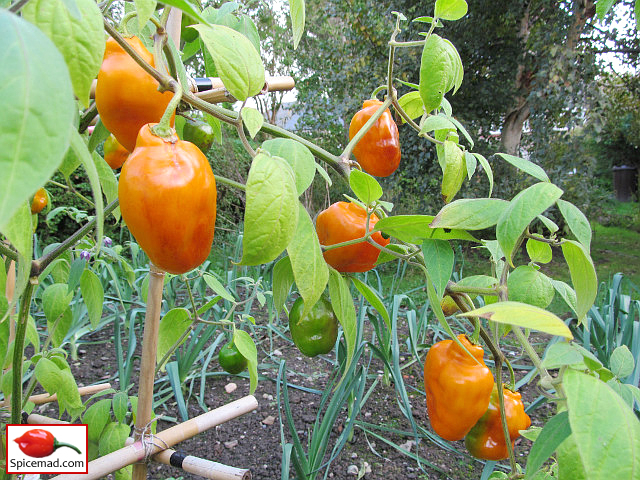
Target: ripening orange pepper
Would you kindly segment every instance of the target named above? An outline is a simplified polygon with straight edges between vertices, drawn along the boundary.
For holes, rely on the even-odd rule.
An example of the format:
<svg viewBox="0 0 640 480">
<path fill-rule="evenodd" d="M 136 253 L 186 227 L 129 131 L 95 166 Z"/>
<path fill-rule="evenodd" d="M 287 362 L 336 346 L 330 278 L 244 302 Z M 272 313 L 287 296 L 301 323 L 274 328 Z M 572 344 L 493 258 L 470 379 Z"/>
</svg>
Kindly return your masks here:
<svg viewBox="0 0 640 480">
<path fill-rule="evenodd" d="M 47 193 L 44 188 L 40 188 L 34 195 L 31 204 L 30 209 L 32 214 L 38 214 L 47 206 L 48 202 L 48 197 Z"/>
<path fill-rule="evenodd" d="M 473 356 L 473 358 L 451 339 L 438 342 L 429 349 L 424 366 L 424 380 L 429 420 L 434 431 L 444 439 L 452 441 L 461 440 L 471 429 L 487 410 L 494 382 L 493 376 L 483 359 L 484 351 L 481 345 L 473 345 L 465 335 L 458 335 L 458 339 Z"/>
<path fill-rule="evenodd" d="M 130 152 L 134 149 L 138 133 L 144 124 L 159 122 L 168 104 L 173 96 L 172 92 L 159 93 L 158 89 L 159 83 L 130 57 L 112 37 L 107 40 L 102 66 L 98 74 L 95 95 L 96 106 L 101 120 L 104 125 L 117 139 L 120 144 Z M 138 37 L 133 36 L 125 39 L 128 44 L 151 66 L 155 66 L 153 55 L 146 48 Z"/>
<path fill-rule="evenodd" d="M 494 385 L 489 406 L 486 412 L 465 437 L 465 445 L 473 457 L 489 460 L 500 460 L 508 458 L 508 452 L 501 421 L 497 386 Z M 520 393 L 509 390 L 503 389 L 505 408 L 505 413 L 510 438 L 513 446 L 515 440 L 520 436 L 519 431 L 527 429 L 531 424 L 530 418 L 525 412 Z"/>
<path fill-rule="evenodd" d="M 363 170 L 371 175 L 379 177 L 386 177 L 395 172 L 399 165 L 401 158 L 401 154 L 398 128 L 392 117 L 390 110 L 386 109 L 382 115 L 355 146 L 353 150 L 353 154 Z M 379 100 L 371 99 L 363 102 L 363 108 L 355 114 L 351 121 L 349 129 L 349 135 L 350 141 L 382 104 Z"/>
<path fill-rule="evenodd" d="M 336 202 L 318 215 L 316 222 L 316 230 L 320 244 L 325 246 L 332 245 L 364 237 L 366 230 L 366 211 L 360 206 L 354 203 L 342 202 Z M 326 262 L 339 272 L 364 272 L 370 270 L 374 267 L 380 253 L 379 249 L 365 241 L 355 244 L 324 251 L 323 254 Z M 371 238 L 381 246 L 387 246 L 391 240 L 383 238 L 380 232 L 375 232 Z M 379 218 L 373 213 L 369 222 L 369 230 L 372 230 Z"/>
<path fill-rule="evenodd" d="M 149 128 L 153 125 L 146 125 L 140 130 L 136 147 L 122 167 L 118 190 L 122 217 L 136 240 L 154 265 L 170 273 L 181 274 L 189 271 L 203 263 L 210 251 L 214 235 L 216 214 L 216 182 L 208 160 L 198 148 L 192 143 L 176 139 L 168 140 L 154 135 Z"/>
</svg>

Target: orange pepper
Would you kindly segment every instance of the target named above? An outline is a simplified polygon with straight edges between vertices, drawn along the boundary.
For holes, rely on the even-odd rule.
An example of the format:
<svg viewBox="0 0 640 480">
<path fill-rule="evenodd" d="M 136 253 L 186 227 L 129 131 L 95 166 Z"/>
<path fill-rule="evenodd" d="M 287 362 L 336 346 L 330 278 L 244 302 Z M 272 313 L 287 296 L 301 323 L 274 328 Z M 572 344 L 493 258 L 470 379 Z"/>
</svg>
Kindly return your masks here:
<svg viewBox="0 0 640 480">
<path fill-rule="evenodd" d="M 465 335 L 458 335 L 458 339 L 474 357 L 472 357 L 452 340 L 446 340 L 436 343 L 429 349 L 424 366 L 424 380 L 428 414 L 433 430 L 444 439 L 453 441 L 462 439 L 471 429 L 487 410 L 494 382 L 493 376 L 483 359 L 484 351 L 481 346 L 472 344 Z"/>
</svg>

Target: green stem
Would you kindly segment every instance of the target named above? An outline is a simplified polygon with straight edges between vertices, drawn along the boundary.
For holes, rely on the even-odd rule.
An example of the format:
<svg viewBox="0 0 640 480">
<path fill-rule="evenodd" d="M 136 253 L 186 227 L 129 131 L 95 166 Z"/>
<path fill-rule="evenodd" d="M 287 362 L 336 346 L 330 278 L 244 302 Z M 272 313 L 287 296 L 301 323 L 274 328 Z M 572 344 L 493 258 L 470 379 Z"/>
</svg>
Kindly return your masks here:
<svg viewBox="0 0 640 480">
<path fill-rule="evenodd" d="M 484 287 L 459 286 L 451 282 L 447 285 L 447 289 L 452 293 L 463 293 L 475 295 L 492 295 L 494 296 L 498 294 L 498 288 Z"/>
<path fill-rule="evenodd" d="M 83 201 L 87 203 L 90 207 L 95 208 L 95 204 L 90 200 L 85 197 L 79 192 L 76 190 L 74 186 L 70 182 L 68 178 L 67 179 L 67 185 L 69 190 L 75 195 Z"/>
<path fill-rule="evenodd" d="M 28 0 L 21 0 L 9 7 L 9 11 L 13 13 L 17 13 L 30 1 Z"/>
<path fill-rule="evenodd" d="M 0 254 L 4 255 L 11 260 L 18 262 L 19 257 L 18 253 L 6 246 L 4 243 L 0 242 Z"/>
<path fill-rule="evenodd" d="M 215 175 L 216 182 L 228 185 L 233 187 L 244 191 L 246 190 L 246 186 L 243 184 L 232 180 L 227 178 L 220 175 L 215 174 L 214 177 Z"/>
<path fill-rule="evenodd" d="M 388 96 L 375 112 L 359 130 L 344 149 L 340 156 L 344 160 L 348 160 L 351 155 L 352 151 L 355 146 L 365 135 L 372 127 L 382 115 L 392 102 L 391 96 Z"/>
<path fill-rule="evenodd" d="M 92 102 L 88 108 L 85 111 L 80 119 L 78 131 L 81 133 L 85 132 L 88 127 L 97 114 L 97 108 L 95 102 Z"/>
<path fill-rule="evenodd" d="M 519 326 L 512 325 L 512 330 L 525 351 L 538 371 L 541 378 L 542 385 L 549 385 L 553 379 L 544 366 L 543 367 L 542 361 L 535 350 L 530 343 Z M 559 390 L 559 386 L 555 386 L 556 390 Z M 558 391 L 559 395 L 562 392 Z"/>
<path fill-rule="evenodd" d="M 389 42 L 389 45 L 393 47 L 411 47 L 424 46 L 426 40 L 411 41 L 405 42 L 401 42 L 393 40 Z"/>
<path fill-rule="evenodd" d="M 22 303 L 18 319 L 17 320 L 12 365 L 12 381 L 11 404 L 11 424 L 21 424 L 21 419 L 22 393 L 23 359 L 27 326 L 30 307 L 33 293 L 38 281 L 37 277 L 31 277 L 26 287 L 22 297 Z"/>
<path fill-rule="evenodd" d="M 174 93 L 174 94 L 165 111 L 159 123 L 151 128 L 152 133 L 158 136 L 166 139 L 170 139 L 175 136 L 175 130 L 170 126 L 171 119 L 182 98 L 182 89 L 176 80 L 171 80 L 170 84 L 170 88 Z"/>
<path fill-rule="evenodd" d="M 249 154 L 252 158 L 256 156 L 256 151 L 252 147 L 249 142 L 245 134 L 244 129 L 244 124 L 240 115 L 239 115 L 235 126 L 239 137 L 245 149 Z"/>
<path fill-rule="evenodd" d="M 138 14 L 137 11 L 132 11 L 125 15 L 122 19 L 120 23 L 120 26 L 125 36 L 130 36 L 131 34 L 128 28 L 128 23 L 132 18 L 137 17 Z"/>
</svg>

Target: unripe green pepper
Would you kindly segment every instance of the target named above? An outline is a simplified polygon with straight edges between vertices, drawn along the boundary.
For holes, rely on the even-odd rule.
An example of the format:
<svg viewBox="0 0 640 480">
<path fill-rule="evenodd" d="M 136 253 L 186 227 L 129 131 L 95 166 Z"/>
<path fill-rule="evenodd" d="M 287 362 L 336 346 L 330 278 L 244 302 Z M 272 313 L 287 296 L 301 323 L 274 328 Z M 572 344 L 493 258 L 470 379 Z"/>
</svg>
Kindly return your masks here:
<svg viewBox="0 0 640 480">
<path fill-rule="evenodd" d="M 329 353 L 333 348 L 337 339 L 338 331 L 338 321 L 330 302 L 324 297 L 320 298 L 317 303 L 313 306 L 308 314 L 303 317 L 304 302 L 301 296 L 294 303 L 289 314 L 289 325 L 292 338 L 294 343 L 305 356 L 312 357 L 321 354 Z"/>
</svg>

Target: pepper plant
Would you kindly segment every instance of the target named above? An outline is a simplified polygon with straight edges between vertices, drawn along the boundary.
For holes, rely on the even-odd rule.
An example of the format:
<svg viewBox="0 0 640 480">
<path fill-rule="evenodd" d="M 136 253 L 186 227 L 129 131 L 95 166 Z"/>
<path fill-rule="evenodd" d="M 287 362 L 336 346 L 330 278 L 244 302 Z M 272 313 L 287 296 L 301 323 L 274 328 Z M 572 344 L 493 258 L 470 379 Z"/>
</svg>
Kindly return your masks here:
<svg viewBox="0 0 640 480">
<path fill-rule="evenodd" d="M 147 302 L 147 322 L 159 317 L 165 271 L 183 276 L 187 286 L 203 277 L 216 296 L 189 296 L 188 304 L 165 315 L 161 332 L 162 364 L 203 321 L 204 314 L 222 299 L 233 305 L 225 317 L 210 324 L 225 330 L 247 362 L 252 393 L 257 385 L 257 349 L 251 336 L 240 328 L 245 317 L 233 315 L 239 300 L 216 278 L 198 269 L 215 243 L 216 184 L 236 188 L 246 196 L 240 266 L 273 263 L 273 304 L 281 312 L 293 284 L 303 304 L 295 313 L 300 323 L 327 292 L 346 345 L 341 382 L 353 371 L 359 325 L 351 285 L 378 311 L 388 332 L 382 338 L 398 335 L 378 294 L 354 274 L 388 261 L 402 262 L 424 274 L 430 307 L 442 328 L 469 358 L 472 354 L 454 332 L 440 304 L 447 295 L 454 302 L 472 343 L 483 343 L 493 359 L 496 401 L 489 415 L 500 424 L 494 435 L 515 438 L 505 405 L 506 388 L 515 389 L 514 373 L 499 345 L 504 335 L 511 331 L 536 367 L 538 385 L 559 410 L 543 429 L 524 433 L 536 441 L 525 466 L 517 463 L 512 441 L 504 444 L 512 475 L 533 478 L 552 453 L 557 461 L 542 472 L 552 478 L 560 472 L 574 478 L 631 478 L 640 472 L 640 424 L 631 407 L 640 400 L 640 391 L 597 363 L 590 352 L 571 343 L 572 333 L 562 320 L 546 309 L 558 294 L 583 323 L 597 294 L 597 277 L 589 252 L 592 234 L 588 220 L 576 206 L 562 199 L 563 192 L 534 161 L 501 153 L 491 160 L 508 163 L 531 183 L 511 199 L 492 198 L 493 180 L 491 161 L 474 151 L 474 140 L 454 114 L 447 99 L 461 87 L 465 71 L 455 46 L 445 38 L 447 23 L 463 20 L 469 9 L 465 0 L 436 0 L 434 13 L 412 20 L 425 26 L 420 38 L 401 39 L 407 19 L 398 11 L 391 17 L 387 82 L 373 88 L 367 119 L 359 119 L 347 145 L 338 155 L 269 122 L 247 102 L 268 89 L 257 28 L 235 1 L 202 10 L 186 0 L 125 2 L 84 0 L 2 0 L 0 14 L 2 65 L 0 74 L 0 172 L 0 249 L 5 265 L 0 271 L 0 286 L 15 285 L 13 293 L 0 301 L 0 336 L 4 370 L 0 387 L 10 407 L 10 423 L 18 423 L 35 385 L 57 395 L 61 412 L 75 419 L 85 411 L 62 346 L 71 324 L 69 302 L 79 289 L 93 324 L 102 317 L 104 290 L 96 274 L 76 259 L 70 249 L 89 235 L 96 254 L 101 249 L 104 219 L 122 217 L 151 261 Z M 396 216 L 378 181 L 364 171 L 387 176 L 401 157 L 397 151 L 370 160 L 379 147 L 373 139 L 398 138 L 390 111 L 427 144 L 435 144 L 441 171 L 441 204 L 429 211 Z M 58 170 L 66 179 L 82 166 L 93 189 L 92 215 L 76 233 L 33 259 L 31 198 Z M 176 111 L 190 117 L 205 113 L 215 132 L 222 122 L 234 127 L 251 160 L 245 185 L 212 173 L 196 146 L 179 139 L 173 127 Z M 340 209 L 331 220 L 306 210 L 299 199 L 319 173 L 328 181 L 349 183 L 348 209 L 359 212 L 355 221 Z M 182 60 L 198 55 L 208 76 L 220 77 L 227 98 L 241 102 L 238 111 L 221 107 L 196 96 Z M 491 258 L 483 275 L 466 276 L 453 283 L 454 242 L 467 242 L 487 250 Z M 529 329 L 561 337 L 560 346 L 579 355 L 555 355 L 542 361 L 527 339 Z M 118 177 L 95 148 L 111 134 L 130 152 Z M 411 48 L 421 51 L 421 66 L 411 82 L 398 80 L 393 68 Z M 571 285 L 544 275 L 542 265 L 561 253 L 571 276 Z M 459 199 L 465 181 L 482 173 L 487 179 L 487 197 Z M 304 36 L 304 0 L 290 0 L 294 47 Z M 40 296 L 47 327 L 42 347 L 31 316 L 34 295 Z M 183 13 L 195 20 L 186 43 L 166 33 Z M 556 206 L 569 229 L 565 236 L 544 212 Z M 156 372 L 155 356 L 143 357 L 142 376 L 148 381 Z M 335 239 L 325 233 L 343 229 L 358 231 L 357 235 Z M 149 410 L 152 398 L 141 394 L 136 407 Z M 297 467 L 304 464 L 299 445 L 292 452 Z M 34 356 L 24 358 L 27 340 L 36 347 Z M 255 144 L 258 131 L 275 138 Z M 87 128 L 99 112 L 100 119 L 89 137 Z M 383 357 L 392 355 L 390 343 L 382 342 Z M 634 360 L 622 352 L 617 362 L 627 365 Z M 53 266 L 66 263 L 69 269 L 58 275 Z M 402 85 L 411 90 L 399 97 L 396 89 Z M 91 101 L 92 83 L 96 76 L 95 102 Z M 94 440 L 110 432 L 97 428 Z M 183 179 L 189 169 L 202 173 Z M 432 376 L 426 375 L 427 397 Z M 300 475 L 316 475 L 298 467 Z M 129 428 L 120 435 L 123 445 Z"/>
</svg>

